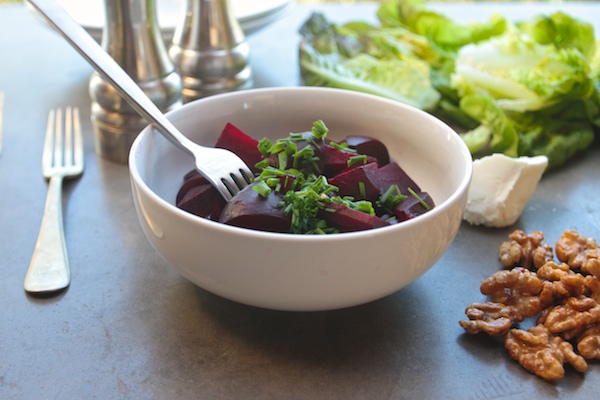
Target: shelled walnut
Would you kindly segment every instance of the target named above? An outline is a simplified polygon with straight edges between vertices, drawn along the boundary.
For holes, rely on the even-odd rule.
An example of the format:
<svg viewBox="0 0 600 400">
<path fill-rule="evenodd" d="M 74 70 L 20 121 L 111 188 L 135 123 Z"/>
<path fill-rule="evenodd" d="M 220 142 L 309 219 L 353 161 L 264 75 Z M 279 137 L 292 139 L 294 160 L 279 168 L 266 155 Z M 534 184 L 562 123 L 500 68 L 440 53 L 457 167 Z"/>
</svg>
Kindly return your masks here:
<svg viewBox="0 0 600 400">
<path fill-rule="evenodd" d="M 576 339 L 577 343 L 577 349 L 581 355 L 587 359 L 600 359 L 600 323 L 597 323 L 588 327 L 582 332 L 578 335 Z"/>
<path fill-rule="evenodd" d="M 509 331 L 512 325 L 519 317 L 518 313 L 513 307 L 493 302 L 487 302 L 483 303 L 474 303 L 469 306 L 465 312 L 469 320 L 458 322 L 468 333 L 473 334 L 481 332 L 485 332 L 491 336 L 503 336 Z"/>
<path fill-rule="evenodd" d="M 510 241 L 503 242 L 500 247 L 499 256 L 501 263 L 506 267 L 512 267 L 516 265 L 528 268 L 538 268 L 546 262 L 554 259 L 552 249 L 549 245 L 542 243 L 545 237 L 541 231 L 536 231 L 528 235 L 521 230 L 516 230 L 509 235 Z"/>
<path fill-rule="evenodd" d="M 513 307 L 516 314 L 512 322 L 519 322 L 524 320 L 524 318 L 535 315 L 541 311 L 541 304 L 538 296 L 542 289 L 542 283 L 535 273 L 521 267 L 516 267 L 511 270 L 505 270 L 497 272 L 481 283 L 480 290 L 482 294 L 490 296 L 492 302 L 499 303 Z"/>
<path fill-rule="evenodd" d="M 600 320 L 600 305 L 594 299 L 587 297 L 581 296 L 579 297 L 569 297 L 563 304 L 554 306 L 547 315 L 544 322 L 544 326 L 547 327 L 550 332 L 558 334 L 594 324 Z"/>
<path fill-rule="evenodd" d="M 567 229 L 556 243 L 556 254 L 559 260 L 568 264 L 571 268 L 576 269 L 580 268 L 582 272 L 586 272 L 591 274 L 600 279 L 600 249 L 595 239 L 591 238 L 587 238 L 572 229 Z"/>
<path fill-rule="evenodd" d="M 505 346 L 510 356 L 521 364 L 526 369 L 547 380 L 558 380 L 564 378 L 564 363 L 569 362 L 578 372 L 583 372 L 587 371 L 588 365 L 584 358 L 574 352 L 573 347 L 569 342 L 565 341 L 559 336 L 552 335 L 545 325 L 537 325 L 526 331 L 519 329 L 511 329 L 506 336 Z"/>
<path fill-rule="evenodd" d="M 465 310 L 468 320 L 458 321 L 469 335 L 484 332 L 491 336 L 504 336 L 506 348 L 510 356 L 531 372 L 547 380 L 561 380 L 565 373 L 564 364 L 569 363 L 579 372 L 587 372 L 588 365 L 586 359 L 600 358 L 600 248 L 594 239 L 585 237 L 573 230 L 567 229 L 556 243 L 556 250 L 543 243 L 544 235 L 539 230 L 528 235 L 517 229 L 508 236 L 510 240 L 502 243 L 499 252 L 499 260 L 506 269 L 497 272 L 481 282 L 480 291 L 490 299 L 486 302 L 470 304 Z M 536 318 L 536 325 L 527 330 L 519 329 L 517 325 L 530 317 Z M 559 262 L 554 261 L 554 251 Z"/>
</svg>

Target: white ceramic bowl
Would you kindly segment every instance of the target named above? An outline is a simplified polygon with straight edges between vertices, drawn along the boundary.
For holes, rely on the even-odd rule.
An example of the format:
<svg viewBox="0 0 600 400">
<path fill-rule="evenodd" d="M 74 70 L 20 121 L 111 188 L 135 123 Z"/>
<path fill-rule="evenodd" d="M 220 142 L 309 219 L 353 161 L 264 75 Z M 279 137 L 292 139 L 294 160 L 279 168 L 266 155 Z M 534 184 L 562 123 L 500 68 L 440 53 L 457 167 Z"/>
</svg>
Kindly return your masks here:
<svg viewBox="0 0 600 400">
<path fill-rule="evenodd" d="M 343 308 L 376 300 L 397 291 L 417 279 L 436 263 L 451 243 L 460 226 L 472 172 L 472 157 L 460 137 L 444 123 L 424 112 L 390 100 L 350 91 L 308 87 L 249 90 L 214 96 L 189 103 L 169 113 L 169 118 L 186 136 L 203 145 L 212 146 L 226 123 L 230 122 L 257 139 L 267 136 L 273 139 L 287 136 L 291 132 L 308 131 L 316 119 L 323 119 L 330 130 L 328 138 L 342 139 L 351 134 L 371 136 L 385 142 L 392 158 L 436 201 L 436 207 L 422 216 L 393 226 L 366 231 L 319 236 L 270 233 L 228 226 L 192 215 L 175 207 L 174 200 L 184 174 L 194 168 L 192 159 L 149 127 L 142 131 L 132 146 L 129 163 L 135 206 L 145 234 L 161 256 L 187 279 L 208 291 L 238 302 L 271 309 L 303 311 Z"/>
</svg>

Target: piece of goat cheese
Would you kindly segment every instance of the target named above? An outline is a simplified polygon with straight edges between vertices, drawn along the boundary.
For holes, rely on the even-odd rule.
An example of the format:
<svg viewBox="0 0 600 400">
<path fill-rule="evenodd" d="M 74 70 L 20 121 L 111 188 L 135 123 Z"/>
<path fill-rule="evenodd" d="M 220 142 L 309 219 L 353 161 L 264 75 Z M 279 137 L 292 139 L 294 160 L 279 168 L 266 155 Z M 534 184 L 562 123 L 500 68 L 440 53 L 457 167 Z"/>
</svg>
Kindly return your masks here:
<svg viewBox="0 0 600 400">
<path fill-rule="evenodd" d="M 474 225 L 482 225 L 490 227 L 506 227 L 515 223 L 523 211 L 533 194 L 548 164 L 547 156 L 523 157 L 513 158 L 497 153 L 474 161 L 472 180 L 470 185 L 467 203 L 463 219 Z"/>
</svg>

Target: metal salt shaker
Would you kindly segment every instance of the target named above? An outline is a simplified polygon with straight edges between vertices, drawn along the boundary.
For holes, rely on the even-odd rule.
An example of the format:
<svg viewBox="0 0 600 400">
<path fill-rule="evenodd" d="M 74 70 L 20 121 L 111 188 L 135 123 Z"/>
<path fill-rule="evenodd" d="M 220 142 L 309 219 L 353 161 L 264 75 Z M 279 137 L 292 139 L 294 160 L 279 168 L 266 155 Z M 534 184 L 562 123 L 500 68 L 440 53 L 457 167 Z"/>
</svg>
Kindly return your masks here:
<svg viewBox="0 0 600 400">
<path fill-rule="evenodd" d="M 172 46 L 169 50 L 169 54 L 182 79 L 182 99 L 184 103 L 200 98 L 219 93 L 249 88 L 252 86 L 252 72 L 249 63 L 250 48 L 245 39 L 245 35 L 233 13 L 229 0 L 186 0 L 181 18 L 175 30 Z"/>
<path fill-rule="evenodd" d="M 155 0 L 105 0 L 106 20 L 102 40 L 102 46 L 133 79 L 163 113 L 181 105 L 181 79 L 168 55 L 167 48 L 158 25 Z M 110 84 L 94 71 L 89 84 L 89 90 L 92 101 L 92 120 L 94 127 L 96 152 L 101 156 L 120 163 L 127 163 L 129 150 L 136 137 L 148 124 L 118 93 Z"/>
</svg>

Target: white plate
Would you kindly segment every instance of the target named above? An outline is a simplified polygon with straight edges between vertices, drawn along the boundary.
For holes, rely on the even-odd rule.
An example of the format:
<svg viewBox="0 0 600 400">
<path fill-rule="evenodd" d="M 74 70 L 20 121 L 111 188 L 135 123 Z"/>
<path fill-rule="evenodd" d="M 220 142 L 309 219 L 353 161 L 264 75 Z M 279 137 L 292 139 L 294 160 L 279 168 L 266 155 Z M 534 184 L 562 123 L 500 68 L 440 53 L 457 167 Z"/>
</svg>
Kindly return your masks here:
<svg viewBox="0 0 600 400">
<path fill-rule="evenodd" d="M 293 0 L 230 0 L 233 11 L 246 35 L 250 34 L 275 21 L 289 11 L 293 4 Z M 59 4 L 97 40 L 101 40 L 105 17 L 104 0 L 56 0 Z M 156 0 L 159 24 L 166 40 L 170 40 L 179 19 L 184 0 Z"/>
</svg>

